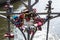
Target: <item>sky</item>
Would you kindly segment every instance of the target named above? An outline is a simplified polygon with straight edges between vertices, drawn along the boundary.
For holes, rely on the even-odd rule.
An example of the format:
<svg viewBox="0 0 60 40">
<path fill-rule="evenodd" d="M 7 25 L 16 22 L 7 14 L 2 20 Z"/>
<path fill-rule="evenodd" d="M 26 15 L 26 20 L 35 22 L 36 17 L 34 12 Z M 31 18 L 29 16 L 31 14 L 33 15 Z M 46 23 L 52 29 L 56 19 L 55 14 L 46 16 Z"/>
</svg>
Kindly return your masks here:
<svg viewBox="0 0 60 40">
<path fill-rule="evenodd" d="M 36 8 L 37 10 L 37 12 L 45 12 L 47 11 L 43 9 L 45 9 L 47 5 L 45 4 L 48 4 L 48 0 L 39 0 L 39 2 L 32 8 Z M 60 0 L 52 0 L 52 8 L 55 8 L 51 11 L 54 12 L 60 12 Z M 22 9 L 22 10 L 26 7 L 21 7 L 20 9 L 20 6 L 17 10 L 21 11 L 19 10 Z M 32 4 L 34 3 L 34 0 L 31 0 Z M 27 5 L 27 2 L 26 3 Z M 22 6 L 23 6 L 23 5 L 22 4 Z"/>
<path fill-rule="evenodd" d="M 48 0 L 39 0 L 39 2 L 33 7 L 36 7 L 39 13 L 40 12 L 44 12 L 47 11 L 43 9 L 45 9 L 47 5 L 45 4 L 48 4 Z M 52 8 L 53 8 L 55 9 L 51 12 L 60 12 L 60 0 L 52 0 Z M 33 0 L 32 1 L 33 3 Z"/>
</svg>

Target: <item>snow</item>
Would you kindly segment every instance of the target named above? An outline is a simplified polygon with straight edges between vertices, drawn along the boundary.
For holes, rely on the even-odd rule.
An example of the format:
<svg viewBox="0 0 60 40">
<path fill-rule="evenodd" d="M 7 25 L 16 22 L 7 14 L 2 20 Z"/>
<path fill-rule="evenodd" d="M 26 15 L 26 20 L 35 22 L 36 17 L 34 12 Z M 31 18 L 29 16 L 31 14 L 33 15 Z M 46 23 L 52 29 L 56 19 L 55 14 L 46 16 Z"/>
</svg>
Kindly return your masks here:
<svg viewBox="0 0 60 40">
<path fill-rule="evenodd" d="M 22 34 L 18 28 L 14 26 L 14 31 L 13 29 L 14 33 L 14 40 L 24 40 L 24 38 Z"/>
<path fill-rule="evenodd" d="M 56 30 L 60 28 L 55 27 L 60 24 L 59 22 L 60 20 L 59 19 L 60 19 L 60 17 L 57 18 L 55 18 L 50 21 L 50 29 L 49 29 L 49 34 L 48 34 L 49 35 L 48 38 L 49 40 L 59 40 L 59 38 L 58 35 L 56 33 L 58 33 L 59 34 L 59 30 Z M 33 40 L 45 40 L 46 39 L 46 28 L 47 28 L 47 23 L 46 23 L 42 26 L 42 31 L 39 31 L 39 30 L 36 33 L 33 39 Z M 24 40 L 24 38 L 21 32 L 20 31 L 17 27 L 14 26 L 14 34 L 15 34 L 14 40 Z M 31 26 L 32 23 L 31 23 L 31 21 L 30 22 L 27 22 L 27 23 L 25 22 L 25 25 L 28 25 L 24 27 L 28 27 L 28 26 Z M 27 35 L 27 33 L 24 34 Z M 29 23 L 27 24 L 27 23 Z M 29 24 L 31 24 L 29 25 Z M 57 20 L 57 21 L 56 20 Z M 53 24 L 53 25 L 52 24 Z M 59 27 L 59 26 L 58 26 Z M 56 28 L 57 28 L 57 29 Z M 26 37 L 27 37 L 27 36 Z"/>
<path fill-rule="evenodd" d="M 34 37 L 33 40 L 45 40 L 46 38 L 46 34 L 45 30 L 41 30 L 43 31 L 37 31 L 37 32 Z M 56 40 L 54 38 L 50 33 L 48 39 L 51 40 Z"/>
<path fill-rule="evenodd" d="M 46 30 L 39 31 L 39 29 L 34 36 L 33 40 L 45 40 L 46 38 Z M 24 40 L 23 36 L 18 28 L 15 27 L 14 32 L 15 35 L 14 40 Z M 55 36 L 52 36 L 49 32 L 49 38 L 48 36 L 49 40 L 55 40 L 54 37 Z M 26 33 L 25 33 L 26 35 L 28 34 Z"/>
</svg>

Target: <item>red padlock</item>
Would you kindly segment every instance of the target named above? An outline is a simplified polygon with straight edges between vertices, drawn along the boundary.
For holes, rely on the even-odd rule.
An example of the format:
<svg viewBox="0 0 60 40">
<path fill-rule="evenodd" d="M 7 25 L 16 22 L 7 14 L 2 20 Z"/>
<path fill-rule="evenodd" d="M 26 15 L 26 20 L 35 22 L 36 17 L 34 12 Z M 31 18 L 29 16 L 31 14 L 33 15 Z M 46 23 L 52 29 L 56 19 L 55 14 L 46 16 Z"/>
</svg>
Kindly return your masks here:
<svg viewBox="0 0 60 40">
<path fill-rule="evenodd" d="M 40 26 L 44 23 L 41 22 L 36 23 L 39 25 L 37 26 Z"/>
<path fill-rule="evenodd" d="M 22 14 L 18 17 L 21 19 L 24 19 L 24 14 Z"/>
</svg>

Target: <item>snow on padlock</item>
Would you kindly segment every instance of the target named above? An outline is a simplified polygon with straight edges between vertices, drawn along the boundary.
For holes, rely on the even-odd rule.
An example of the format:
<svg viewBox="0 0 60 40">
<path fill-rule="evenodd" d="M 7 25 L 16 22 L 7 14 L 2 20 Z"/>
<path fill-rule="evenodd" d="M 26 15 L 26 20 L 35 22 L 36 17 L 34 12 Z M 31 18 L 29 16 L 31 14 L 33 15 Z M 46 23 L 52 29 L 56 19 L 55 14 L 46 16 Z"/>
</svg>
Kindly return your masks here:
<svg viewBox="0 0 60 40">
<path fill-rule="evenodd" d="M 33 25 L 37 27 L 39 25 L 37 23 Z"/>
<path fill-rule="evenodd" d="M 14 38 L 14 34 L 11 33 L 10 36 L 10 38 Z"/>
</svg>

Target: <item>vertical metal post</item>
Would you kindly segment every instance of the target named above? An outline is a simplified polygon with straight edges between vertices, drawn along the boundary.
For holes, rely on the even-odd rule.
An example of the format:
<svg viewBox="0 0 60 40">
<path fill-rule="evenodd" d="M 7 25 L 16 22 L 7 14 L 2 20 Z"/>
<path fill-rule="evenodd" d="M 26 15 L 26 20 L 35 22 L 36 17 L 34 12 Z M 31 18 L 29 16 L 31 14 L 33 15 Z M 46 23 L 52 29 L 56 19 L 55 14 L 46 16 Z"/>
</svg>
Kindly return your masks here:
<svg viewBox="0 0 60 40">
<path fill-rule="evenodd" d="M 30 12 L 32 8 L 31 7 L 31 0 L 28 0 L 28 11 Z M 28 26 L 27 34 L 28 32 L 28 40 L 30 40 L 30 36 L 29 32 L 30 28 Z"/>
<path fill-rule="evenodd" d="M 49 19 L 49 14 L 48 16 L 47 27 L 47 31 L 46 40 L 48 40 L 48 39 L 49 27 L 50 20 Z"/>
<path fill-rule="evenodd" d="M 28 40 L 30 40 L 29 28 L 28 29 Z"/>
<path fill-rule="evenodd" d="M 10 20 L 9 22 L 10 18 L 10 16 L 11 15 L 7 14 L 8 24 L 8 33 L 10 36 Z M 11 40 L 9 36 L 8 38 L 10 40 Z"/>
<path fill-rule="evenodd" d="M 9 9 L 7 10 L 7 14 L 8 26 L 8 33 L 10 36 L 10 13 L 14 12 L 13 11 L 13 5 L 9 5 Z M 9 36 L 9 40 L 12 40 L 10 38 Z"/>
<path fill-rule="evenodd" d="M 10 13 L 14 12 L 13 11 L 13 7 L 14 6 L 10 5 L 10 0 L 7 0 L 8 10 L 7 11 L 7 15 L 8 27 L 8 33 L 10 36 Z M 12 40 L 10 39 L 12 38 L 8 37 L 9 40 Z"/>
<path fill-rule="evenodd" d="M 48 18 L 47 27 L 47 31 L 46 40 L 48 40 L 48 37 L 49 29 L 50 17 L 51 9 L 51 5 L 52 1 L 51 0 L 47 2 L 49 3 L 48 7 Z"/>
<path fill-rule="evenodd" d="M 10 18 L 10 15 L 7 9 L 7 15 L 8 27 L 8 33 L 10 36 L 10 20 L 9 22 Z M 11 40 L 9 36 L 8 38 L 10 40 Z"/>
<path fill-rule="evenodd" d="M 7 11 L 7 15 L 8 27 L 8 33 L 10 36 L 10 20 L 9 22 L 10 18 L 9 10 L 10 0 L 7 0 L 8 10 Z M 12 40 L 10 39 L 12 38 L 8 37 L 9 40 Z"/>
<path fill-rule="evenodd" d="M 28 10 L 31 11 L 32 9 L 31 4 L 31 0 L 28 0 Z"/>
<path fill-rule="evenodd" d="M 26 40 L 30 40 L 30 32 L 29 34 L 30 30 L 30 28 L 29 26 L 27 30 L 28 36 L 27 34 L 28 39 Z"/>
</svg>

